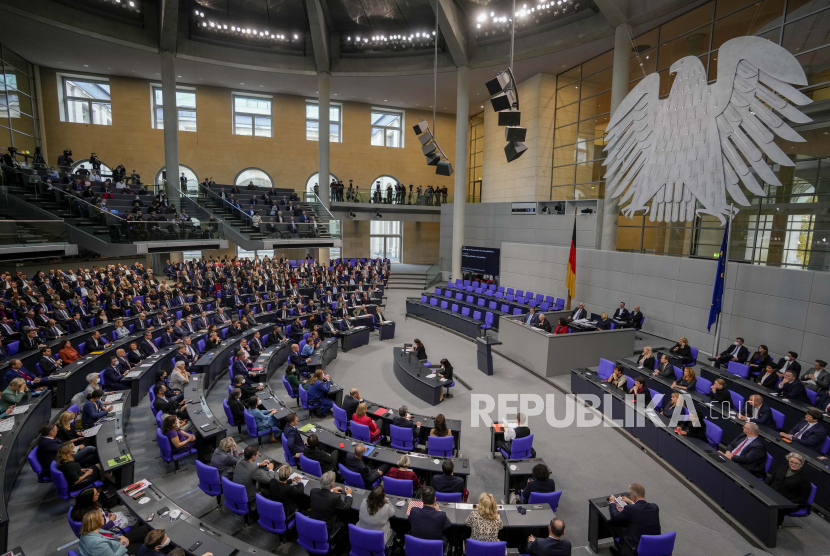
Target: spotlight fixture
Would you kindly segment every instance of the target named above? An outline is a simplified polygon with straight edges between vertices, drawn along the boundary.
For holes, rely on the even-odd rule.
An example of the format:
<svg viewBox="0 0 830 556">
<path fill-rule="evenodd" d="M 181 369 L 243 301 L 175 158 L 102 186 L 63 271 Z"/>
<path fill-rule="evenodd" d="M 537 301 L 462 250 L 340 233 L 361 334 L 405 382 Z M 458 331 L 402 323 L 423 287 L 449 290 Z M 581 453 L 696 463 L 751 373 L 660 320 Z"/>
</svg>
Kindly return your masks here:
<svg viewBox="0 0 830 556">
<path fill-rule="evenodd" d="M 436 174 L 445 176 L 449 176 L 453 174 L 453 168 L 447 157 L 436 140 L 425 119 L 421 119 L 418 123 L 413 126 L 413 130 L 417 135 L 422 146 L 422 151 L 426 158 L 427 164 L 431 166 L 436 166 Z"/>
<path fill-rule="evenodd" d="M 594 212 L 592 208 L 586 208 L 579 211 L 583 214 L 587 214 L 589 215 L 594 213 L 592 212 Z"/>
<path fill-rule="evenodd" d="M 356 218 L 356 213 L 354 212 L 349 212 L 348 215 L 351 218 Z"/>
<path fill-rule="evenodd" d="M 506 71 L 498 73 L 496 77 L 492 79 L 485 84 L 491 96 L 490 100 L 494 110 L 498 113 L 498 125 L 505 128 L 505 139 L 507 143 L 504 148 L 508 164 L 517 159 L 528 149 L 524 142 L 526 135 L 526 128 L 520 127 L 521 119 L 521 113 L 519 109 L 519 97 L 517 87 L 512 70 L 509 66 Z"/>
<path fill-rule="evenodd" d="M 376 210 L 375 217 L 380 219 L 384 218 L 383 217 L 378 210 L 377 212 Z"/>
</svg>

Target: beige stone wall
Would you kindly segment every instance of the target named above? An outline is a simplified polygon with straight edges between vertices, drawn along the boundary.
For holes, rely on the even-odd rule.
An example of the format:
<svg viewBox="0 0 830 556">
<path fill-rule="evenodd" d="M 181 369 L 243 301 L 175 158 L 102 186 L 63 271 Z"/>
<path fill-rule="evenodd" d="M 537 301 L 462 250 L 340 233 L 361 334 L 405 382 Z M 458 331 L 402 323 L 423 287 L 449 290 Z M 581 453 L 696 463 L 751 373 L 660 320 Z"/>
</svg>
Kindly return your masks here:
<svg viewBox="0 0 830 556">
<path fill-rule="evenodd" d="M 239 171 L 247 167 L 258 167 L 269 173 L 278 186 L 303 189 L 308 178 L 317 171 L 317 142 L 305 140 L 305 97 L 273 94 L 273 137 L 267 138 L 232 135 L 232 92 L 238 90 L 197 86 L 197 132 L 179 132 L 180 163 L 193 169 L 199 178 L 212 177 L 219 183 L 231 183 Z M 129 172 L 135 168 L 147 183 L 164 164 L 163 131 L 151 128 L 151 81 L 118 77 L 110 77 L 113 119 L 113 126 L 90 125 L 60 122 L 58 101 L 58 78 L 56 69 L 41 68 L 45 129 L 52 165 L 65 147 L 72 148 L 75 159 L 86 158 L 93 150 L 104 163 L 114 166 L 122 162 Z M 404 149 L 370 146 L 370 104 L 347 102 L 343 105 L 342 143 L 331 144 L 330 171 L 347 183 L 350 178 L 365 191 L 378 176 L 391 175 L 406 184 L 444 186 L 453 192 L 453 177 L 435 176 L 434 167 L 427 166 L 412 127 L 421 117 L 431 119 L 431 113 L 406 109 L 403 132 Z M 455 130 L 455 115 L 438 113 L 436 124 L 440 144 L 455 166 L 463 171 L 467 162 L 458 163 L 454 160 Z"/>
<path fill-rule="evenodd" d="M 522 126 L 527 128 L 526 144 L 528 149 L 520 158 L 508 164 L 503 150 L 505 145 L 504 127 L 498 127 L 498 115 L 489 104 L 485 106 L 484 137 L 484 156 L 482 174 L 482 202 L 529 201 L 548 200 L 550 195 L 551 156 L 555 103 L 555 75 L 539 73 L 519 84 L 520 109 L 522 113 Z"/>
<path fill-rule="evenodd" d="M 403 251 L 402 262 L 409 264 L 432 264 L 437 261 L 439 257 L 440 239 L 440 222 L 403 222 Z"/>
</svg>

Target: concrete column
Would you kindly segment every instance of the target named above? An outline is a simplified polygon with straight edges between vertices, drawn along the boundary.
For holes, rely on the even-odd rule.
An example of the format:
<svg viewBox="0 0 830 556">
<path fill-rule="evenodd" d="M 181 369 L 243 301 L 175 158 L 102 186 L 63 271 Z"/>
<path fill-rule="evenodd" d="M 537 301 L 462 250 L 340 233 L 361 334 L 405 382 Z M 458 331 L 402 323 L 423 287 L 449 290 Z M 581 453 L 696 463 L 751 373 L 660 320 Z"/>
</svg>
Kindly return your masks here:
<svg viewBox="0 0 830 556">
<path fill-rule="evenodd" d="M 326 72 L 320 72 L 318 75 L 318 108 L 319 112 L 318 169 L 319 196 L 324 205 L 330 208 L 330 168 L 329 164 L 330 158 L 330 130 L 330 84 L 331 74 Z"/>
<path fill-rule="evenodd" d="M 451 272 L 453 280 L 461 278 L 461 261 L 462 247 L 465 241 L 465 210 L 466 196 L 469 137 L 468 139 L 469 111 L 469 66 L 459 66 L 457 70 L 457 95 L 455 163 L 454 183 L 452 260 Z"/>
<path fill-rule="evenodd" d="M 176 103 L 176 84 L 175 53 L 161 50 L 161 73 L 164 129 L 163 129 L 165 164 L 168 186 L 167 193 L 170 200 L 178 205 L 178 194 L 174 194 L 174 187 L 179 185 L 179 176 L 178 129 L 178 113 Z"/>
<path fill-rule="evenodd" d="M 610 114 L 613 116 L 617 108 L 625 98 L 628 92 L 629 74 L 628 64 L 631 53 L 630 27 L 626 22 L 616 27 L 615 37 Z M 618 197 L 612 199 L 606 189 L 605 193 L 602 223 L 601 250 L 616 250 L 618 219 Z"/>
</svg>

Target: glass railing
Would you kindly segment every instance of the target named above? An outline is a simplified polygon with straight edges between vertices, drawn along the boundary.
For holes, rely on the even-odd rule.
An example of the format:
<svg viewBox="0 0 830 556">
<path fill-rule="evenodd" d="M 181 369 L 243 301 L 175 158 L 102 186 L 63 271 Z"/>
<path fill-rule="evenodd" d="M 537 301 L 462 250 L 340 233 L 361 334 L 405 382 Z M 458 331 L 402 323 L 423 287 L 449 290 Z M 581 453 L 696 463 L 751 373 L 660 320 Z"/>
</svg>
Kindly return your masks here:
<svg viewBox="0 0 830 556">
<path fill-rule="evenodd" d="M 199 184 L 199 197 L 212 200 L 218 203 L 228 211 L 235 217 L 240 218 L 245 226 L 253 226 L 252 217 L 247 214 L 242 208 L 236 206 L 227 198 L 222 197 L 210 188 L 205 187 L 201 184 Z"/>
<path fill-rule="evenodd" d="M 442 279 L 442 259 L 438 258 L 440 259 L 437 261 L 427 269 L 424 288 L 426 289 L 430 287 Z"/>
<path fill-rule="evenodd" d="M 407 192 L 401 198 L 393 192 L 389 194 L 385 191 L 372 190 L 371 192 L 361 190 L 357 188 L 353 190 L 345 189 L 342 193 L 342 199 L 339 198 L 331 202 L 348 202 L 359 203 L 382 204 L 408 205 L 431 206 L 439 206 L 453 202 L 454 196 L 451 194 L 446 195 L 433 193 L 432 195 L 428 195 L 422 191 L 419 195 L 417 191 Z"/>
<path fill-rule="evenodd" d="M 332 238 L 337 239 L 341 238 L 340 220 L 331 220 L 325 223 L 316 223 L 316 225 L 311 223 L 277 223 L 270 220 L 264 221 L 258 225 L 259 231 L 266 239 Z"/>
<path fill-rule="evenodd" d="M 64 220 L 0 220 L 0 246 L 22 246 L 49 243 L 65 243 L 69 241 Z"/>
</svg>

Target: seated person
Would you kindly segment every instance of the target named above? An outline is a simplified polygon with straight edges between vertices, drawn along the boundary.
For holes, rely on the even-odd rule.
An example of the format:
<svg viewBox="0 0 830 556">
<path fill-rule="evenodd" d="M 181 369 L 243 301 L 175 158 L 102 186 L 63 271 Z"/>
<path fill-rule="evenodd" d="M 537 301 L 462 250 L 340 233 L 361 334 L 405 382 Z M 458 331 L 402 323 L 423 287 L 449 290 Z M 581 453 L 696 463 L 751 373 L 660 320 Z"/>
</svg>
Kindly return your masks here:
<svg viewBox="0 0 830 556">
<path fill-rule="evenodd" d="M 52 461 L 55 461 L 61 447 L 65 444 L 70 445 L 73 452 L 78 443 L 71 441 L 67 442 L 57 438 L 58 432 L 58 425 L 46 423 L 40 430 L 42 437 L 38 440 L 37 449 L 37 458 L 43 469 L 48 470 Z M 92 446 L 85 447 L 81 444 L 78 450 L 72 454 L 73 460 L 85 467 L 89 467 L 95 465 L 99 460 L 96 447 Z"/>
<path fill-rule="evenodd" d="M 70 490 L 83 489 L 102 479 L 103 475 L 100 463 L 93 463 L 88 466 L 84 466 L 79 462 L 75 460 L 73 451 L 75 447 L 74 443 L 67 442 L 62 444 L 58 450 L 55 460 L 58 469 L 64 476 L 69 486 Z"/>
<path fill-rule="evenodd" d="M 786 457 L 787 463 L 781 465 L 770 474 L 766 476 L 765 482 L 791 502 L 801 505 L 806 504 L 812 489 L 811 482 L 803 470 L 805 461 L 802 455 L 790 452 Z M 782 525 L 785 517 L 793 510 L 790 509 L 782 510 L 778 512 L 778 527 Z"/>
<path fill-rule="evenodd" d="M 726 381 L 722 378 L 718 378 L 713 382 L 708 395 L 713 402 L 722 406 L 725 404 L 731 404 L 731 396 L 727 386 Z"/>
<path fill-rule="evenodd" d="M 311 434 L 307 440 L 307 445 L 303 453 L 304 457 L 319 462 L 322 473 L 336 470 L 338 461 L 339 451 L 334 449 L 331 454 L 319 448 L 319 440 L 316 434 Z"/>
<path fill-rule="evenodd" d="M 694 362 L 691 356 L 691 349 L 688 343 L 688 339 L 685 337 L 681 337 L 675 345 L 668 352 L 674 357 L 680 359 L 682 364 L 689 364 Z"/>
<path fill-rule="evenodd" d="M 253 506 L 256 495 L 259 488 L 270 488 L 270 484 L 275 475 L 274 471 L 275 463 L 266 459 L 257 463 L 259 451 L 259 447 L 255 445 L 245 447 L 243 454 L 243 458 L 238 460 L 234 469 L 233 478 L 233 482 L 244 486 L 246 490 L 249 506 Z"/>
<path fill-rule="evenodd" d="M 285 423 L 286 425 L 283 434 L 285 437 L 288 444 L 287 448 L 289 453 L 296 459 L 299 460 L 299 455 L 304 453 L 306 449 L 306 445 L 296 427 L 298 423 L 298 417 L 296 413 L 291 413 L 286 416 Z M 283 445 L 285 449 L 285 443 Z"/>
<path fill-rule="evenodd" d="M 161 411 L 164 416 L 173 415 L 177 417 L 183 422 L 187 422 L 187 415 L 186 411 L 187 405 L 186 400 L 177 401 L 167 398 L 168 388 L 162 383 L 154 385 L 155 399 L 153 402 L 153 406 L 157 411 Z M 181 427 L 185 430 L 192 429 L 192 424 L 188 423 Z"/>
<path fill-rule="evenodd" d="M 337 475 L 331 471 L 323 474 L 320 480 L 320 487 L 312 489 L 310 493 L 310 505 L 309 518 L 325 522 L 328 534 L 330 539 L 334 537 L 345 527 L 338 517 L 338 512 L 351 509 L 352 504 L 350 499 L 352 495 L 351 487 L 332 487 Z M 345 492 L 345 497 L 341 496 Z"/>
<path fill-rule="evenodd" d="M 565 334 L 569 333 L 569 328 L 567 324 L 567 320 L 564 318 L 560 318 L 557 325 L 553 331 L 553 334 Z"/>
<path fill-rule="evenodd" d="M 683 375 L 681 379 L 673 382 L 671 386 L 672 389 L 678 389 L 686 391 L 694 391 L 697 381 L 694 369 L 691 367 L 685 367 L 683 370 Z"/>
<path fill-rule="evenodd" d="M 384 468 L 390 467 L 382 464 L 381 468 L 373 471 L 364 461 L 364 455 L 366 451 L 366 446 L 361 443 L 356 445 L 353 453 L 348 453 L 345 461 L 343 465 L 349 470 L 359 474 L 362 478 L 364 483 L 364 488 L 368 489 L 372 489 L 375 482 L 380 479 L 384 472 Z"/>
<path fill-rule="evenodd" d="M 453 368 L 449 361 L 445 358 L 440 361 L 440 368 L 435 370 L 435 372 L 438 376 L 439 379 L 445 379 L 445 384 L 448 384 L 453 381 Z M 443 387 L 439 398 L 439 402 L 443 400 L 445 396 Z M 446 394 L 447 397 L 452 397 L 452 394 Z"/>
<path fill-rule="evenodd" d="M 571 556 L 572 550 L 570 541 L 562 538 L 565 533 L 565 523 L 561 518 L 555 517 L 549 522 L 548 529 L 549 536 L 546 538 L 537 538 L 531 534 L 528 538 L 526 548 L 522 551 L 530 556 Z"/>
<path fill-rule="evenodd" d="M 544 313 L 539 313 L 539 319 L 535 327 L 543 330 L 548 333 L 552 332 L 551 322 L 545 317 Z"/>
<path fill-rule="evenodd" d="M 676 411 L 681 411 L 683 407 L 683 400 L 678 392 L 671 392 L 668 402 L 663 398 L 661 414 L 666 417 L 671 418 Z"/>
<path fill-rule="evenodd" d="M 372 442 L 376 442 L 381 436 L 381 432 L 375 423 L 367 414 L 367 404 L 364 402 L 360 402 L 355 413 L 352 417 L 352 421 L 368 427 Z"/>
<path fill-rule="evenodd" d="M 746 362 L 749 356 L 749 351 L 743 344 L 745 339 L 737 337 L 734 343 L 716 357 L 708 357 L 709 361 L 713 361 L 716 368 L 728 365 L 729 362 L 735 362 L 743 364 Z"/>
<path fill-rule="evenodd" d="M 745 423 L 743 429 L 743 434 L 735 438 L 728 446 L 726 452 L 720 451 L 718 452 L 738 464 L 757 477 L 763 478 L 765 474 L 765 469 L 767 450 L 764 441 L 758 437 L 759 433 L 759 428 L 757 424 L 753 423 Z"/>
<path fill-rule="evenodd" d="M 109 359 L 110 365 L 104 369 L 104 380 L 107 389 L 113 391 L 127 390 L 131 388 L 130 384 L 122 381 L 122 380 L 130 371 L 120 371 L 119 361 L 117 356 L 111 356 Z"/>
<path fill-rule="evenodd" d="M 378 531 L 384 532 L 384 541 L 388 545 L 392 537 L 391 527 L 389 521 L 395 514 L 395 509 L 386 497 L 383 485 L 377 485 L 362 502 L 359 511 L 359 520 L 356 526 L 363 529 Z"/>
<path fill-rule="evenodd" d="M 705 442 L 708 442 L 705 424 L 700 419 L 696 412 L 690 412 L 689 419 L 688 421 L 684 421 L 680 423 L 677 432 L 681 435 L 699 439 Z"/>
<path fill-rule="evenodd" d="M 398 411 L 398 415 L 394 416 L 391 425 L 402 428 L 410 428 L 413 432 L 413 438 L 418 438 L 420 434 L 421 421 L 413 423 L 412 418 L 408 411 L 408 407 L 405 405 L 401 405 Z"/>
<path fill-rule="evenodd" d="M 465 522 L 471 529 L 470 539 L 483 542 L 499 542 L 498 534 L 503 527 L 503 522 L 497 508 L 495 500 L 491 494 L 487 493 L 481 493 L 479 497 L 477 508 L 469 514 Z"/>
<path fill-rule="evenodd" d="M 463 501 L 466 501 L 467 493 L 464 483 L 464 479 L 454 475 L 454 465 L 452 459 L 445 459 L 442 463 L 442 474 L 438 475 L 433 475 L 432 480 L 432 486 L 436 492 L 447 493 L 463 493 Z"/>
<path fill-rule="evenodd" d="M 627 505 L 621 506 L 615 503 L 608 504 L 611 517 L 611 527 L 614 534 L 617 552 L 623 556 L 636 556 L 641 535 L 657 535 L 661 534 L 659 515 L 659 509 L 656 504 L 645 502 L 645 488 L 641 484 L 632 483 L 629 487 L 629 497 L 620 497 Z M 609 497 L 609 502 L 613 501 Z"/>
<path fill-rule="evenodd" d="M 780 436 L 794 443 L 794 444 L 803 446 L 812 450 L 818 451 L 827 436 L 827 434 L 821 422 L 823 418 L 821 411 L 815 408 L 810 408 L 805 415 L 803 419 L 796 424 L 788 433 L 780 432 Z"/>
<path fill-rule="evenodd" d="M 531 494 L 535 492 L 542 493 L 549 493 L 557 491 L 555 482 L 551 477 L 551 473 L 549 469 L 545 464 L 539 463 L 534 466 L 532 470 L 532 477 L 527 482 L 521 493 L 522 500 L 526 503 L 529 501 Z"/>
<path fill-rule="evenodd" d="M 797 379 L 796 372 L 792 369 L 788 369 L 784 374 L 784 376 L 776 388 L 784 398 L 799 401 L 806 403 L 810 403 L 809 399 L 806 393 L 806 389 L 803 383 Z"/>
<path fill-rule="evenodd" d="M 643 369 L 654 370 L 656 361 L 650 346 L 645 346 L 641 355 L 638 359 L 638 368 Z"/>
<path fill-rule="evenodd" d="M 613 322 L 609 318 L 607 312 L 602 312 L 600 318 L 596 322 L 596 327 L 600 330 L 610 330 Z"/>
<path fill-rule="evenodd" d="M 627 389 L 627 378 L 623 371 L 623 366 L 619 364 L 615 364 L 613 373 L 606 379 L 602 380 L 602 382 L 607 383 L 611 386 L 624 391 Z"/>
<path fill-rule="evenodd" d="M 257 432 L 264 432 L 271 431 L 270 443 L 277 443 L 276 432 L 282 433 L 277 424 L 277 419 L 274 414 L 278 411 L 276 408 L 269 410 L 263 411 L 259 409 L 260 403 L 259 398 L 255 395 L 247 400 L 247 406 L 249 414 L 254 417 L 256 422 Z"/>
<path fill-rule="evenodd" d="M 85 429 L 93 427 L 98 420 L 103 418 L 113 411 L 112 405 L 105 405 L 100 401 L 104 394 L 103 390 L 95 390 L 87 395 L 87 400 L 82 409 L 82 424 Z"/>
<path fill-rule="evenodd" d="M 397 467 L 391 467 L 386 474 L 387 477 L 400 480 L 410 480 L 413 484 L 413 492 L 417 492 L 421 485 L 418 476 L 412 471 L 408 469 L 411 463 L 409 456 L 404 454 L 398 458 Z"/>
<path fill-rule="evenodd" d="M 299 383 L 300 385 L 298 374 L 294 365 L 289 363 L 285 371 L 284 377 L 291 387 L 294 394 L 297 395 L 299 394 Z"/>
<path fill-rule="evenodd" d="M 421 489 L 422 508 L 414 507 L 410 510 L 409 518 L 410 530 L 409 534 L 416 538 L 428 540 L 443 540 L 446 547 L 447 539 L 444 533 L 451 528 L 452 524 L 445 512 L 441 511 L 435 499 L 435 492 L 432 487 L 426 486 Z"/>
<path fill-rule="evenodd" d="M 300 481 L 301 477 L 297 476 L 293 480 L 289 479 L 293 472 L 291 465 L 285 464 L 280 466 L 275 477 L 270 480 L 268 493 L 265 498 L 278 502 L 282 504 L 286 519 L 290 519 L 295 514 L 299 507 L 306 507 L 306 500 L 303 485 Z"/>
<path fill-rule="evenodd" d="M 637 376 L 634 380 L 634 385 L 627 392 L 635 396 L 634 402 L 642 405 L 643 406 L 649 406 L 651 399 L 651 392 L 646 386 L 645 377 L 641 376 Z"/>
<path fill-rule="evenodd" d="M 168 415 L 164 420 L 162 426 L 162 434 L 170 440 L 172 451 L 172 455 L 176 455 L 186 453 L 195 446 L 196 439 L 195 435 L 188 433 L 182 431 L 177 418 L 175 415 Z"/>
<path fill-rule="evenodd" d="M 233 388 L 238 389 L 241 391 L 240 401 L 245 402 L 253 396 L 257 394 L 265 388 L 265 386 L 258 385 L 254 386 L 250 386 L 245 383 L 245 377 L 240 375 L 235 375 L 233 381 Z"/>
<path fill-rule="evenodd" d="M 758 394 L 752 394 L 749 398 L 743 408 L 743 414 L 739 413 L 736 417 L 742 421 L 747 421 L 766 426 L 771 427 L 775 426 L 772 412 L 768 406 L 763 403 L 763 397 Z"/>
<path fill-rule="evenodd" d="M 673 364 L 670 358 L 667 354 L 661 354 L 660 362 L 654 370 L 653 376 L 674 381 L 676 377 Z"/>
<path fill-rule="evenodd" d="M 225 437 L 219 442 L 219 446 L 212 453 L 209 465 L 217 469 L 219 473 L 220 477 L 225 477 L 232 481 L 232 479 L 235 466 L 241 455 L 233 438 L 229 437 Z"/>
</svg>

